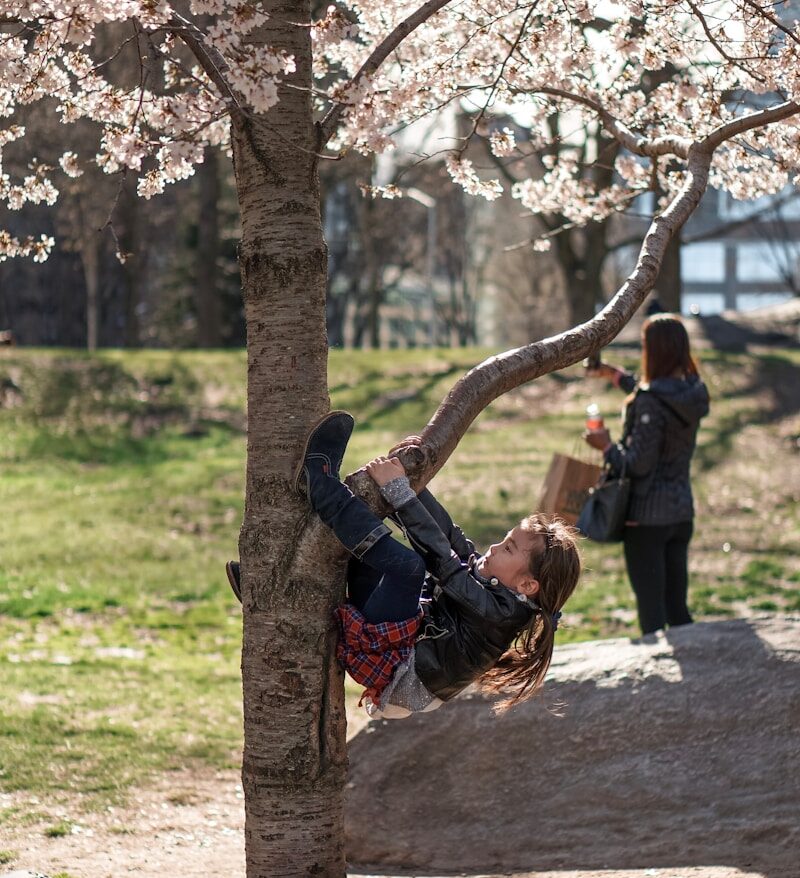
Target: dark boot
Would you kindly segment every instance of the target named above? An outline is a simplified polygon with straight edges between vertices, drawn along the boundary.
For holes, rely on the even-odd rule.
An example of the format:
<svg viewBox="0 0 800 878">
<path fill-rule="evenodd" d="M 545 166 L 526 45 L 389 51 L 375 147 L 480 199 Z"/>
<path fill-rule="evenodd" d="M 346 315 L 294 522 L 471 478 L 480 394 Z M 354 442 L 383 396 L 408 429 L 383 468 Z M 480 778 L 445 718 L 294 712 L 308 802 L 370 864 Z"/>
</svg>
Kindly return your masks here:
<svg viewBox="0 0 800 878">
<path fill-rule="evenodd" d="M 320 475 L 332 476 L 338 480 L 343 457 L 354 426 L 354 419 L 347 411 L 331 411 L 319 420 L 310 430 L 303 451 L 302 458 L 295 474 L 295 487 L 298 493 L 310 499 L 312 479 Z"/>
<path fill-rule="evenodd" d="M 303 458 L 298 467 L 295 484 L 298 492 L 306 496 L 313 510 L 352 554 L 360 559 L 380 539 L 392 531 L 359 499 L 339 479 L 339 470 L 354 423 L 352 416 L 346 412 L 336 411 L 328 414 L 313 427 L 306 441 Z"/>
<path fill-rule="evenodd" d="M 231 560 L 226 563 L 226 573 L 231 588 L 238 601 L 242 602 L 240 574 L 240 562 Z"/>
</svg>

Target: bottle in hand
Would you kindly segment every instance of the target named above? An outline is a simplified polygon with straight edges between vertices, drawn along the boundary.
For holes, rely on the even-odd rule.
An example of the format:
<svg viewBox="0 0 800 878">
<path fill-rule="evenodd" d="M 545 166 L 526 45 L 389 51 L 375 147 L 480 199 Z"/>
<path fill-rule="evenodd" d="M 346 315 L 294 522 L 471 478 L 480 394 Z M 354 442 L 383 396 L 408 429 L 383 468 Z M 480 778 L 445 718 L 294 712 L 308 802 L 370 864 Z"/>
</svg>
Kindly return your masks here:
<svg viewBox="0 0 800 878">
<path fill-rule="evenodd" d="M 586 410 L 586 417 L 585 426 L 588 431 L 596 431 L 604 428 L 604 421 L 601 415 L 599 407 L 596 403 L 591 403 Z"/>
</svg>

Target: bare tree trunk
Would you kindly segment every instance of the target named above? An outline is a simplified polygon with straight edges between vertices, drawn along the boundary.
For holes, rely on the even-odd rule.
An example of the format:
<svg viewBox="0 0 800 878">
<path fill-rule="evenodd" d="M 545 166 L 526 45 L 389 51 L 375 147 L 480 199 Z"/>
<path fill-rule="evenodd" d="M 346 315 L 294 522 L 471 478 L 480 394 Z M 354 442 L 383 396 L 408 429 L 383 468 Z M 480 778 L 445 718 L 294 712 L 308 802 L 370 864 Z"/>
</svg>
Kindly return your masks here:
<svg viewBox="0 0 800 878">
<path fill-rule="evenodd" d="M 98 346 L 99 324 L 99 241 L 96 240 L 97 235 L 83 240 L 80 253 L 86 286 L 86 340 L 87 350 L 91 352 L 96 351 Z"/>
<path fill-rule="evenodd" d="M 370 284 L 369 295 L 369 301 L 368 324 L 369 328 L 370 344 L 373 349 L 378 349 L 381 347 L 380 332 L 380 307 L 382 299 L 382 291 L 380 283 L 376 276 Z"/>
<path fill-rule="evenodd" d="M 139 307 L 143 299 L 142 291 L 144 283 L 145 267 L 145 259 L 141 244 L 139 203 L 136 193 L 126 185 L 120 197 L 119 212 L 122 221 L 121 248 L 130 254 L 123 266 L 123 276 L 126 282 L 124 309 L 125 316 L 124 345 L 129 348 L 139 347 L 140 343 L 140 330 Z"/>
<path fill-rule="evenodd" d="M 569 321 L 570 325 L 576 325 L 592 319 L 598 299 L 599 279 L 589 277 L 585 260 L 578 251 L 579 242 L 577 238 L 589 230 L 573 230 L 564 232 L 555 237 L 559 265 L 565 278 Z"/>
<path fill-rule="evenodd" d="M 661 305 L 668 311 L 680 314 L 681 308 L 682 282 L 681 275 L 681 238 L 679 230 L 670 240 L 666 250 L 654 291 Z"/>
<path fill-rule="evenodd" d="M 220 191 L 217 154 L 215 148 L 209 146 L 205 148 L 204 162 L 198 166 L 199 190 L 199 216 L 198 225 L 196 291 L 197 343 L 199 347 L 208 348 L 221 347 L 221 304 L 219 291 L 217 287 L 217 263 L 219 247 L 219 203 Z"/>
<path fill-rule="evenodd" d="M 332 609 L 343 593 L 344 561 L 340 545 L 309 513 L 307 505 L 292 491 L 293 473 L 308 427 L 328 409 L 325 304 L 327 254 L 322 235 L 316 152 L 318 145 L 311 109 L 310 3 L 306 0 L 288 5 L 272 0 L 264 4 L 270 21 L 252 33 L 253 40 L 294 55 L 298 70 L 280 86 L 280 103 L 264 117 L 234 115 L 232 134 L 237 190 L 243 222 L 240 255 L 248 340 L 248 435 L 245 514 L 240 536 L 244 621 L 242 657 L 245 739 L 242 775 L 246 809 L 245 841 L 248 878 L 344 876 L 343 795 L 346 767 L 345 722 L 342 674 L 335 662 Z"/>
</svg>

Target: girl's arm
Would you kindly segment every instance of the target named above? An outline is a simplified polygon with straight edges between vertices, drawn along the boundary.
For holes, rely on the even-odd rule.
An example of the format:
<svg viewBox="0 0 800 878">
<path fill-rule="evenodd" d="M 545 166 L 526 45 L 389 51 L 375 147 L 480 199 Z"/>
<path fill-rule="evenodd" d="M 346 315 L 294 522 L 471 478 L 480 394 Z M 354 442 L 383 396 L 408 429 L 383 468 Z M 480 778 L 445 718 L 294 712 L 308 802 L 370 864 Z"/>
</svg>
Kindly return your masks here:
<svg viewBox="0 0 800 878">
<path fill-rule="evenodd" d="M 474 543 L 468 539 L 459 526 L 454 523 L 449 513 L 426 487 L 418 495 L 419 500 L 435 521 L 439 528 L 447 538 L 453 550 L 465 562 L 475 551 Z M 410 435 L 389 450 L 389 455 L 402 448 L 421 444 L 422 438 L 417 435 Z M 389 516 L 391 520 L 398 521 L 393 513 Z"/>
<path fill-rule="evenodd" d="M 459 557 L 465 561 L 475 552 L 475 547 L 473 542 L 467 538 L 459 526 L 455 524 L 447 511 L 426 487 L 419 493 L 418 498 L 424 507 L 428 511 L 448 540 L 452 548 Z"/>
<path fill-rule="evenodd" d="M 455 570 L 462 566 L 462 561 L 453 550 L 449 540 L 435 519 L 422 503 L 411 487 L 401 462 L 396 458 L 379 457 L 366 465 L 366 470 L 379 487 L 383 497 L 396 508 L 392 518 L 402 527 L 415 550 L 424 558 L 427 569 L 439 578 L 449 575 Z"/>
</svg>

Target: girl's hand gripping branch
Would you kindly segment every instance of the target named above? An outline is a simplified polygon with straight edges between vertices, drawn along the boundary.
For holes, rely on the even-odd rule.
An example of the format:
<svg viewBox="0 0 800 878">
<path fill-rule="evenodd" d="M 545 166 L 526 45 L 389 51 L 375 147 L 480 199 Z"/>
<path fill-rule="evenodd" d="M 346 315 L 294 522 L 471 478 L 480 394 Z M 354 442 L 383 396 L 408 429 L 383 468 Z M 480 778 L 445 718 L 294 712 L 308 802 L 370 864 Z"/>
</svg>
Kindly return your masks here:
<svg viewBox="0 0 800 878">
<path fill-rule="evenodd" d="M 380 487 L 395 479 L 407 475 L 401 462 L 397 458 L 377 457 L 368 463 L 365 468 L 367 473 L 376 483 Z"/>
</svg>

